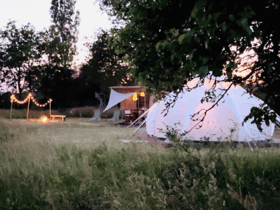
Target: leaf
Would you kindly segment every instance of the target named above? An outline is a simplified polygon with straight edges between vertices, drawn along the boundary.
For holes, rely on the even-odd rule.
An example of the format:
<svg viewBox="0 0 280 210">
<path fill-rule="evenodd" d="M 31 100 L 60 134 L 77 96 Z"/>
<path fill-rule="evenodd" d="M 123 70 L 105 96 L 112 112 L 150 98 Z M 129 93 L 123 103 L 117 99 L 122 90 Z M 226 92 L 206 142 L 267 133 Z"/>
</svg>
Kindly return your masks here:
<svg viewBox="0 0 280 210">
<path fill-rule="evenodd" d="M 199 18 L 199 14 L 198 14 L 201 9 L 207 4 L 207 0 L 198 0 L 194 6 L 194 8 L 191 12 L 191 17 L 195 18 Z"/>
<path fill-rule="evenodd" d="M 249 28 L 248 20 L 246 18 L 242 18 L 238 20 L 237 23 L 240 27 L 241 26 L 250 36 L 252 33 L 252 31 L 250 27 Z"/>
<path fill-rule="evenodd" d="M 270 121 L 268 117 L 266 115 L 265 119 L 265 123 L 267 127 L 268 126 L 270 125 Z"/>
<path fill-rule="evenodd" d="M 184 34 L 183 34 L 178 37 L 178 40 L 181 45 L 185 40 L 188 44 L 189 43 L 191 42 L 191 35 L 188 33 Z"/>
<path fill-rule="evenodd" d="M 201 76 L 205 76 L 208 72 L 208 66 L 201 66 L 199 69 L 199 73 Z"/>
<path fill-rule="evenodd" d="M 233 69 L 232 70 L 237 68 L 237 64 L 233 62 L 232 61 L 229 65 L 229 68 Z"/>
<path fill-rule="evenodd" d="M 205 64 L 208 62 L 209 58 L 210 57 L 202 57 L 202 61 L 204 65 Z"/>
<path fill-rule="evenodd" d="M 225 32 L 227 28 L 226 22 L 223 22 L 221 26 L 222 26 L 223 33 L 224 32 Z"/>
<path fill-rule="evenodd" d="M 227 76 L 230 81 L 232 77 L 232 69 L 228 67 L 227 69 L 226 67 Z"/>
<path fill-rule="evenodd" d="M 162 42 L 163 41 L 158 42 L 156 45 L 156 49 L 157 51 L 161 51 L 164 50 L 164 49 L 168 43 L 167 41 Z"/>
<path fill-rule="evenodd" d="M 256 122 L 257 128 L 258 128 L 261 133 L 263 130 L 261 126 L 261 123 L 260 122 Z"/>
<path fill-rule="evenodd" d="M 235 21 L 235 18 L 233 14 L 231 14 L 230 13 L 229 18 L 232 22 Z"/>
<path fill-rule="evenodd" d="M 171 28 L 169 32 L 175 37 L 177 37 L 179 34 L 179 30 L 178 30 L 174 28 L 172 30 Z"/>
</svg>

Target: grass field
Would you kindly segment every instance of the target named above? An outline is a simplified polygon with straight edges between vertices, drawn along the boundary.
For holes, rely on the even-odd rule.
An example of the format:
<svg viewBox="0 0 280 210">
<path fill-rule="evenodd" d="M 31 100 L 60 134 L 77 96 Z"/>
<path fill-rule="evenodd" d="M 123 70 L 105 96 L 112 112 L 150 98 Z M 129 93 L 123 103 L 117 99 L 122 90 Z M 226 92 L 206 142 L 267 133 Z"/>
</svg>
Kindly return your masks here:
<svg viewBox="0 0 280 210">
<path fill-rule="evenodd" d="M 136 143 L 131 135 L 133 128 L 122 128 L 106 122 L 90 122 L 85 118 L 68 118 L 66 122 L 60 122 L 45 124 L 20 119 L 6 120 L 0 119 L 0 209 L 280 209 L 280 173 L 280 150 L 276 148 L 268 148 L 256 149 L 252 152 L 247 148 L 233 148 L 229 145 L 214 147 L 196 148 L 191 145 L 167 148 L 149 143 Z M 123 144 L 122 139 L 132 139 L 132 143 Z"/>
<path fill-rule="evenodd" d="M 60 110 L 51 110 L 52 115 L 53 114 L 62 114 L 72 118 L 80 117 L 89 118 L 93 116 L 94 115 L 94 111 L 97 107 L 79 107 L 77 108 L 66 109 Z M 31 109 L 29 113 L 29 118 L 39 118 L 42 114 L 49 115 L 49 110 L 47 109 L 45 110 L 41 108 L 36 108 L 38 109 Z M 24 109 L 13 109 L 12 112 L 12 119 L 26 119 L 27 111 L 27 109 L 22 108 Z M 0 118 L 9 119 L 10 119 L 10 110 L 6 109 L 0 109 Z M 109 118 L 113 116 L 113 111 L 112 109 L 105 112 L 105 113 L 108 117 Z"/>
</svg>

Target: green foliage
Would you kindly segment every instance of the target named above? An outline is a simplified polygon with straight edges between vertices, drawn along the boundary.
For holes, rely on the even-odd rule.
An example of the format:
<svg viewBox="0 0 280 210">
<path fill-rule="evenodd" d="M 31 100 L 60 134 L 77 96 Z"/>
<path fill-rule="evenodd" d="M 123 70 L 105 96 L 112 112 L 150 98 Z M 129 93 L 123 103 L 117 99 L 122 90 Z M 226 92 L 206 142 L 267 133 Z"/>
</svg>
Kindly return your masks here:
<svg viewBox="0 0 280 210">
<path fill-rule="evenodd" d="M 42 36 L 44 40 L 40 48 L 41 53 L 46 58 L 41 66 L 41 73 L 39 79 L 41 87 L 38 90 L 44 95 L 45 99 L 52 98 L 53 100 L 53 106 L 56 108 L 65 108 L 79 105 L 70 103 L 75 100 L 76 93 L 75 88 L 76 90 L 80 83 L 73 81 L 74 69 L 76 67 L 73 61 L 74 57 L 77 53 L 76 45 L 78 37 L 78 27 L 80 22 L 79 15 L 79 11 L 75 11 L 75 5 L 76 1 L 72 0 L 52 0 L 51 5 L 50 12 L 52 24 L 49 29 L 43 32 Z"/>
<path fill-rule="evenodd" d="M 277 117 L 274 111 L 269 108 L 268 106 L 265 106 L 261 109 L 257 107 L 252 107 L 251 110 L 250 114 L 247 116 L 245 118 L 243 123 L 248 121 L 248 120 L 253 118 L 254 119 L 250 122 L 253 123 L 255 123 L 260 131 L 262 131 L 262 126 L 261 128 L 262 122 L 265 122 L 266 126 L 269 126 L 271 120 L 274 123 L 276 123 L 276 117 Z"/>
<path fill-rule="evenodd" d="M 81 209 L 103 208 L 126 207 L 125 203 L 129 202 L 129 206 L 136 206 L 139 204 L 133 202 L 131 194 L 142 196 L 143 201 L 148 198 L 145 206 L 150 207 L 150 201 L 154 201 L 154 206 L 158 205 L 155 198 L 149 197 L 155 191 L 151 188 L 149 193 L 142 195 L 138 192 L 135 192 L 130 184 L 141 185 L 144 191 L 148 183 L 153 184 L 154 181 L 149 178 L 154 176 L 164 169 L 160 163 L 160 158 L 153 155 L 145 155 L 129 149 L 124 149 L 120 151 L 109 149 L 105 144 L 91 150 L 80 150 L 76 146 L 70 147 L 66 145 L 53 148 L 53 152 L 55 159 L 51 162 L 44 160 L 48 163 L 40 166 L 29 165 L 28 161 L 32 161 L 32 157 L 28 157 L 28 153 L 24 154 L 23 151 L 19 151 L 22 159 L 20 168 L 14 168 L 12 175 L 1 170 L 0 177 L 1 188 L 0 191 L 0 205 L 5 209 L 10 207 L 17 208 L 47 208 L 51 206 L 56 208 Z M 145 168 L 144 175 L 137 174 Z M 120 202 L 114 202 L 114 197 L 120 200 Z M 8 148 L 2 147 L 2 153 Z M 149 157 L 153 160 L 148 164 Z M 9 163 L 13 165 L 13 160 Z M 146 180 L 143 184 L 143 179 Z"/>
<path fill-rule="evenodd" d="M 71 117 L 92 117 L 94 115 L 94 111 L 95 107 L 81 107 L 79 108 L 71 108 L 69 111 L 68 116 Z"/>
<path fill-rule="evenodd" d="M 73 59 L 76 54 L 76 44 L 78 36 L 79 12 L 74 10 L 76 1 L 72 0 L 52 0 L 51 5 L 50 12 L 52 23 L 49 29 L 39 32 L 35 32 L 35 29 L 30 24 L 17 28 L 14 21 L 9 22 L 3 30 L 0 30 L 0 76 L 1 82 L 4 82 L 13 88 L 13 92 L 19 91 L 21 98 L 21 92 L 26 91 L 39 92 L 44 101 L 50 98 L 54 101 L 52 105 L 56 108 L 74 106 L 80 104 L 71 104 L 76 95 L 75 89 L 80 84 L 73 81 L 74 70 L 76 67 Z"/>
<path fill-rule="evenodd" d="M 75 43 L 77 42 L 78 32 L 78 26 L 80 21 L 79 18 L 79 11 L 75 12 L 75 8 L 76 0 L 52 0 L 51 5 L 50 12 L 53 25 L 49 29 L 50 35 L 51 43 L 45 43 L 50 45 L 48 50 L 54 51 L 48 56 L 53 56 L 53 53 L 56 52 L 55 58 L 58 62 L 55 63 L 59 66 L 67 67 L 69 68 L 73 59 L 73 57 L 76 53 L 76 47 Z"/>
<path fill-rule="evenodd" d="M 21 98 L 21 92 L 25 89 L 29 89 L 29 91 L 33 91 L 36 87 L 36 78 L 39 74 L 38 68 L 39 58 L 41 57 L 38 51 L 40 43 L 40 37 L 38 33 L 36 33 L 34 27 L 29 24 L 25 25 L 20 28 L 16 28 L 15 21 L 9 21 L 4 30 L 0 30 L 0 49 L 1 53 L 0 64 L 3 68 L 3 73 L 1 76 L 1 81 L 6 83 L 8 86 L 14 90 L 18 89 Z"/>
<path fill-rule="evenodd" d="M 111 44 L 116 52 L 126 53 L 131 66 L 134 66 L 134 76 L 152 90 L 159 92 L 163 91 L 179 93 L 187 82 L 198 75 L 202 80 L 212 72 L 213 76 L 220 76 L 226 74 L 228 81 L 238 85 L 250 79 L 253 85 L 249 92 L 256 88 L 267 95 L 262 99 L 280 115 L 279 105 L 280 101 L 279 87 L 280 73 L 279 67 L 280 59 L 279 55 L 280 31 L 279 23 L 280 19 L 280 6 L 278 0 L 244 1 L 221 1 L 213 0 L 185 1 L 179 0 L 175 1 L 163 0 L 158 1 L 102 0 L 101 7 L 118 22 L 122 23 L 123 27 L 112 30 Z M 251 65 L 241 65 L 238 60 L 243 52 L 253 50 L 256 59 Z M 235 73 L 237 65 L 243 70 L 247 70 L 246 75 L 241 76 Z M 266 116 L 271 120 L 270 115 Z"/>
<path fill-rule="evenodd" d="M 81 82 L 81 91 L 89 93 L 88 96 L 93 97 L 95 92 L 100 92 L 108 96 L 109 96 L 109 91 L 108 87 L 112 86 L 125 85 L 129 85 L 133 84 L 133 81 L 129 66 L 127 64 L 124 59 L 124 54 L 116 54 L 113 49 L 109 45 L 110 34 L 105 31 L 101 31 L 97 38 L 98 40 L 88 47 L 90 47 L 91 56 L 88 62 L 82 66 L 80 76 L 79 74 L 79 79 Z"/>
</svg>

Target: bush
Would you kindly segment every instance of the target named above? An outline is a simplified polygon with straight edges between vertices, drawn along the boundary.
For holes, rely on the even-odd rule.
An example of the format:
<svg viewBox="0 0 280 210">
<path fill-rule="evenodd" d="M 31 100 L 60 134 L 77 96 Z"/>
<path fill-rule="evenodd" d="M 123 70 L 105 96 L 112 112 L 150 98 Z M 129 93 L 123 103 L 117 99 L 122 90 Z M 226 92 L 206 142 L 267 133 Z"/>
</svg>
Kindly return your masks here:
<svg viewBox="0 0 280 210">
<path fill-rule="evenodd" d="M 95 107 L 80 107 L 76 108 L 73 108 L 69 109 L 69 111 L 67 115 L 70 117 L 86 117 L 88 118 L 93 116 L 94 115 L 94 111 Z"/>
<path fill-rule="evenodd" d="M 253 153 L 247 148 L 236 148 L 231 143 L 225 142 L 201 142 L 198 146 L 191 142 L 187 141 L 182 141 L 176 129 L 168 128 L 166 136 L 171 140 L 170 148 L 179 155 L 183 153 L 187 154 L 183 159 L 179 159 L 167 167 L 162 179 L 167 199 L 167 207 L 171 209 L 277 209 L 276 207 L 280 206 L 279 195 L 280 177 L 279 173 L 280 167 L 280 157 L 279 150 L 275 149 L 268 153 L 265 148 L 263 151 L 256 149 Z"/>
<path fill-rule="evenodd" d="M 76 107 L 78 108 L 73 108 L 69 109 L 69 110 L 66 115 L 70 117 L 84 117 L 88 118 L 93 116 L 94 114 L 94 110 L 98 108 L 94 107 Z M 104 113 L 105 114 L 107 115 L 107 118 L 111 118 L 113 115 L 114 110 L 112 109 L 109 110 Z"/>
</svg>

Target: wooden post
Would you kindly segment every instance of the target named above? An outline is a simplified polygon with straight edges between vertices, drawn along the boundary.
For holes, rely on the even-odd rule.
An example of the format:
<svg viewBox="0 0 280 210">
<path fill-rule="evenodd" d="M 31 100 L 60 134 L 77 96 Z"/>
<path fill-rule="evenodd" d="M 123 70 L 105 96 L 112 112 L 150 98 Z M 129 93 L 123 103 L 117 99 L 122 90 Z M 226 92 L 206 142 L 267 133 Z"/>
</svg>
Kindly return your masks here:
<svg viewBox="0 0 280 210">
<path fill-rule="evenodd" d="M 146 105 L 146 95 L 145 93 L 144 100 L 144 104 L 145 110 L 147 108 Z"/>
<path fill-rule="evenodd" d="M 139 101 L 140 101 L 140 95 L 139 95 L 139 99 L 137 94 L 137 101 L 138 103 L 136 104 L 136 108 L 137 108 L 137 113 L 139 109 Z M 138 105 L 137 105 L 138 104 Z"/>
<path fill-rule="evenodd" d="M 12 117 L 12 112 L 13 100 L 11 100 L 11 104 L 10 115 L 10 121 Z"/>
<path fill-rule="evenodd" d="M 49 117 L 51 117 L 51 104 L 52 100 L 50 98 L 49 107 Z"/>
<path fill-rule="evenodd" d="M 28 121 L 29 114 L 29 110 L 30 102 L 30 98 L 29 96 L 28 103 L 27 114 L 26 118 Z"/>
</svg>

